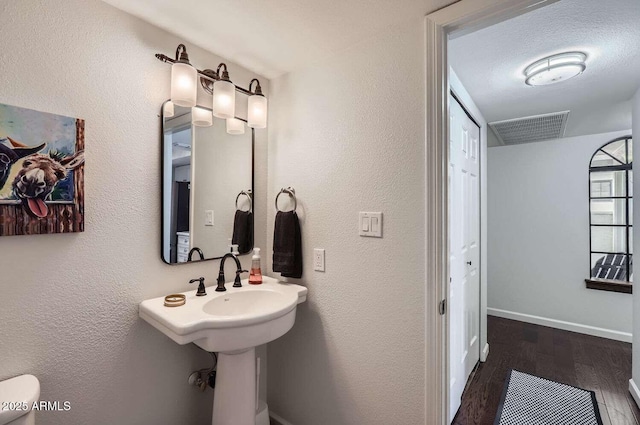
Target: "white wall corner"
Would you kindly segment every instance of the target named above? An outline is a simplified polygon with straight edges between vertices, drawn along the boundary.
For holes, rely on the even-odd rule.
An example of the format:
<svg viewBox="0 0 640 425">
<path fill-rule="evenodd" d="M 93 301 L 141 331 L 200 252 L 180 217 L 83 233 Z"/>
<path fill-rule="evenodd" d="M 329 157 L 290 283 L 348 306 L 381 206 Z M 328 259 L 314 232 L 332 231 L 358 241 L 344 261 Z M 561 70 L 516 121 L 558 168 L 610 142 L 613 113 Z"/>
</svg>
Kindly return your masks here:
<svg viewBox="0 0 640 425">
<path fill-rule="evenodd" d="M 625 342 L 632 343 L 632 333 L 618 331 L 581 324 L 543 317 L 510 311 L 492 308 L 487 308 L 488 315 L 549 327 L 604 338 Z"/>
<path fill-rule="evenodd" d="M 273 412 L 270 412 L 270 417 L 278 423 L 276 424 L 283 425 L 293 425 L 291 422 L 287 421 L 284 419 L 279 415 Z"/>
<path fill-rule="evenodd" d="M 489 354 L 489 345 L 490 344 L 486 343 L 483 348 L 481 352 L 480 359 L 481 362 L 486 362 Z"/>
<path fill-rule="evenodd" d="M 629 391 L 638 407 L 640 407 L 640 391 L 638 387 L 635 383 L 633 379 L 629 379 Z"/>
</svg>

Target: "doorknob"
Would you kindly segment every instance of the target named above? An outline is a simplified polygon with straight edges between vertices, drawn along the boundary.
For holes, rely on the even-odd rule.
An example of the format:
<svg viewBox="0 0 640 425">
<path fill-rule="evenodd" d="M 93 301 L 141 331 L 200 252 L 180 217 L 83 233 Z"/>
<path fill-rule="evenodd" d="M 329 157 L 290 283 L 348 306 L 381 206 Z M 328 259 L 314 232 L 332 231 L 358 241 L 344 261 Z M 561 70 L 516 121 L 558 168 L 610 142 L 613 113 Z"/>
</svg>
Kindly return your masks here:
<svg viewBox="0 0 640 425">
<path fill-rule="evenodd" d="M 472 262 L 471 261 L 467 261 L 467 264 L 471 266 L 472 264 Z"/>
</svg>

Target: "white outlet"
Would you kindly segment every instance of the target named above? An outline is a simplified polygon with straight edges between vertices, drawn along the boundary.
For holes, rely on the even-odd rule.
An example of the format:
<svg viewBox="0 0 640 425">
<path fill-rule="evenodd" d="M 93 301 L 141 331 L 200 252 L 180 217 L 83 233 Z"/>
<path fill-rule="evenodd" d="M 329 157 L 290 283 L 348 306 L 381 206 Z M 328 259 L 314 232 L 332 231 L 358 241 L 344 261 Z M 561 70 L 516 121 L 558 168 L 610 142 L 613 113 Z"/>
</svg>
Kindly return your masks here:
<svg viewBox="0 0 640 425">
<path fill-rule="evenodd" d="M 316 271 L 320 271 L 324 272 L 325 270 L 325 250 L 323 249 L 314 249 L 314 270 Z"/>
<path fill-rule="evenodd" d="M 212 210 L 206 210 L 205 213 L 205 226 L 214 226 L 214 211 Z"/>
</svg>

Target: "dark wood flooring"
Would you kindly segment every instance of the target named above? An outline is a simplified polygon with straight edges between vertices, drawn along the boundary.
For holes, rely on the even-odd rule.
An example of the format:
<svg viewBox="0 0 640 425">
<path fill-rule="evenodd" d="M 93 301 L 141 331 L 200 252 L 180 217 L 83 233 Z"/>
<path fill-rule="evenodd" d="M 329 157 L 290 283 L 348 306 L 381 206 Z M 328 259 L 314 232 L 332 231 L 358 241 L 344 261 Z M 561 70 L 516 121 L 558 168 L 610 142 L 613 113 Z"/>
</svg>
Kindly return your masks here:
<svg viewBox="0 0 640 425">
<path fill-rule="evenodd" d="M 510 320 L 488 316 L 488 339 L 490 351 L 486 364 L 481 362 L 463 394 L 461 407 L 454 420 L 453 425 L 493 425 L 508 371 L 512 369 L 586 389 L 595 391 L 604 425 L 640 425 L 640 411 L 628 391 L 628 381 L 631 376 L 631 344 Z"/>
</svg>

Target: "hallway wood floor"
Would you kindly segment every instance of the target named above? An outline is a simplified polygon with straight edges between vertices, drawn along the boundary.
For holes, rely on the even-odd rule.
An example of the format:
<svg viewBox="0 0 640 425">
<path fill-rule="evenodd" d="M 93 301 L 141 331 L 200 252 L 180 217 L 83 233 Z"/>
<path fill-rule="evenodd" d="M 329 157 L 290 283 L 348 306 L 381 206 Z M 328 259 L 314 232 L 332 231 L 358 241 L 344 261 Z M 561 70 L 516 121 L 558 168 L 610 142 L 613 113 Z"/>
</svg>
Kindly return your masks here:
<svg viewBox="0 0 640 425">
<path fill-rule="evenodd" d="M 464 392 L 461 407 L 453 423 L 457 425 L 493 425 L 508 370 L 512 369 L 586 389 L 595 391 L 604 425 L 640 425 L 640 411 L 628 391 L 628 381 L 631 376 L 631 344 L 510 320 L 488 316 L 488 338 L 490 352 L 486 363 L 481 363 Z"/>
</svg>

